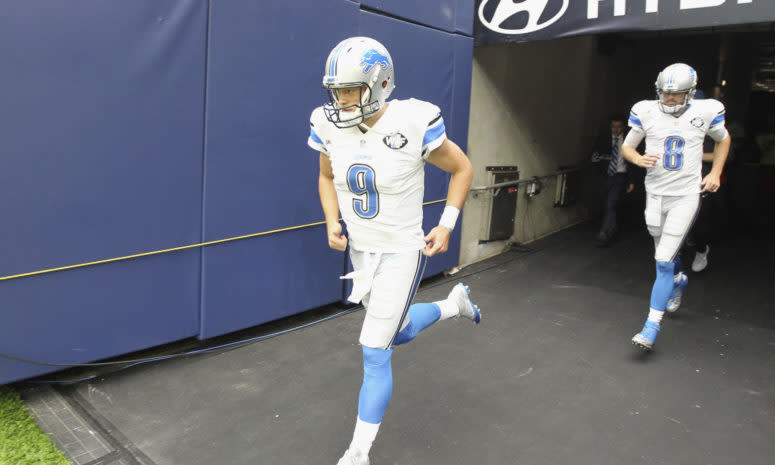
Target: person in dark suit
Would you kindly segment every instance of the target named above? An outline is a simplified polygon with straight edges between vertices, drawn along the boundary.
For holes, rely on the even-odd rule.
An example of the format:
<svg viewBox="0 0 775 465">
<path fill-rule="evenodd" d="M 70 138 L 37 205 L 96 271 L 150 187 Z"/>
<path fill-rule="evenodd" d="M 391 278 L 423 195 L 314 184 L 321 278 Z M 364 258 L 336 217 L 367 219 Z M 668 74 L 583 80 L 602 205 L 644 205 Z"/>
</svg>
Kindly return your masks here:
<svg viewBox="0 0 775 465">
<path fill-rule="evenodd" d="M 603 199 L 603 217 L 600 229 L 596 237 L 598 245 L 603 246 L 608 245 L 613 238 L 617 230 L 617 214 L 616 210 L 623 193 L 631 193 L 634 188 L 634 169 L 624 158 L 621 154 L 621 147 L 625 137 L 626 124 L 624 117 L 615 116 L 610 119 L 610 132 L 603 133 L 597 140 L 593 149 L 592 162 L 599 164 L 604 177 L 604 181 L 601 186 L 601 192 Z"/>
</svg>

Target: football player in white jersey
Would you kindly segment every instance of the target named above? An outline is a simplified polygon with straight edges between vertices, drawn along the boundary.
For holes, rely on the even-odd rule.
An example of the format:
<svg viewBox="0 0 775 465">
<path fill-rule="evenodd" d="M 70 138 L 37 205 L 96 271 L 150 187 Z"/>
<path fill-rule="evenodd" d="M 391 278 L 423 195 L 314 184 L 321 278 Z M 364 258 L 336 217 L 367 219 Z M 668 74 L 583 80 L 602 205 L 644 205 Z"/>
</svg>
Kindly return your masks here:
<svg viewBox="0 0 775 465">
<path fill-rule="evenodd" d="M 678 252 L 691 226 L 697 211 L 701 192 L 714 192 L 720 187 L 720 177 L 730 146 L 730 138 L 725 126 L 725 109 L 722 103 L 713 99 L 693 100 L 697 85 L 697 73 L 688 65 L 679 63 L 668 66 L 658 76 L 656 83 L 657 100 L 637 102 L 633 107 L 629 119 L 630 131 L 622 146 L 622 154 L 631 162 L 646 169 L 645 187 L 647 195 L 645 218 L 648 229 L 654 240 L 657 275 L 652 289 L 649 313 L 643 329 L 631 339 L 633 343 L 647 350 L 653 349 L 665 310 L 672 312 L 678 309 L 683 291 L 689 280 L 681 271 Z M 709 174 L 703 178 L 701 172 L 704 139 L 706 134 L 715 140 L 713 166 Z M 635 148 L 646 137 L 645 154 L 641 155 Z"/>
<path fill-rule="evenodd" d="M 472 165 L 460 148 L 446 137 L 443 118 L 437 105 L 414 99 L 386 101 L 395 85 L 393 62 L 386 48 L 372 38 L 354 37 L 340 42 L 330 53 L 326 62 L 323 86 L 329 94 L 330 102 L 312 111 L 308 144 L 320 153 L 319 195 L 326 220 L 328 243 L 331 248 L 344 251 L 348 245 L 354 271 L 343 278 L 353 279 L 353 288 L 348 300 L 363 303 L 366 312 L 359 340 L 363 350 L 364 376 L 359 396 L 358 415 L 351 443 L 339 461 L 338 465 L 368 465 L 368 455 L 392 393 L 391 357 L 394 346 L 409 342 L 421 331 L 440 319 L 464 317 L 478 323 L 482 315 L 469 297 L 469 288 L 458 283 L 444 301 L 410 305 L 421 279 L 427 257 L 446 252 L 451 232 L 469 191 L 473 173 Z M 424 166 L 426 161 L 451 174 L 445 208 L 438 225 L 425 235 L 422 229 L 424 178 Z M 340 214 L 347 227 L 346 237 L 338 219 Z"/>
</svg>

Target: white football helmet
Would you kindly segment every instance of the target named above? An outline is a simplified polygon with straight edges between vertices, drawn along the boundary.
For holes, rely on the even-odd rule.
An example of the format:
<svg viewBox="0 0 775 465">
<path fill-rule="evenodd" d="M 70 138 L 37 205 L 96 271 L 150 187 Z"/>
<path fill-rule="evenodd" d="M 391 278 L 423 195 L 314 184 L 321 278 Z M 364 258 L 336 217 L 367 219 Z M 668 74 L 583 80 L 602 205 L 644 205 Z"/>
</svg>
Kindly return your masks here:
<svg viewBox="0 0 775 465">
<path fill-rule="evenodd" d="M 655 85 L 660 108 L 664 112 L 670 114 L 674 114 L 679 112 L 691 102 L 695 94 L 698 80 L 696 71 L 690 66 L 682 63 L 678 63 L 667 66 L 658 76 Z M 673 106 L 669 106 L 664 103 L 663 96 L 667 93 L 686 93 L 683 103 Z"/>
<path fill-rule="evenodd" d="M 324 104 L 323 109 L 327 119 L 340 128 L 352 127 L 362 123 L 366 118 L 378 112 L 383 106 L 395 86 L 394 69 L 392 60 L 386 48 L 376 40 L 366 37 L 353 37 L 344 40 L 334 47 L 326 61 L 323 87 L 328 91 L 330 103 Z M 355 88 L 362 89 L 362 85 L 366 87 L 360 94 L 360 104 L 349 105 L 344 108 L 340 107 L 337 91 L 344 88 Z"/>
</svg>

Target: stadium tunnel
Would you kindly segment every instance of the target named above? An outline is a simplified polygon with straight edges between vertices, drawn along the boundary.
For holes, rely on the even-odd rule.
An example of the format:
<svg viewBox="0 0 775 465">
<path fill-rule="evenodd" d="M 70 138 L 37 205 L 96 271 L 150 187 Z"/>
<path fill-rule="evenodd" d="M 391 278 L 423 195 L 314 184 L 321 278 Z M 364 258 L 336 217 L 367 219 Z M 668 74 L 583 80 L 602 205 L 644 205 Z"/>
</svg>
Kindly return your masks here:
<svg viewBox="0 0 775 465">
<path fill-rule="evenodd" d="M 659 71 L 672 62 L 686 62 L 698 70 L 699 86 L 707 96 L 721 100 L 727 106 L 727 126 L 733 138 L 733 147 L 725 168 L 726 184 L 715 200 L 714 235 L 765 233 L 772 229 L 775 205 L 772 134 L 775 130 L 773 59 L 775 5 L 763 2 L 708 1 L 659 3 L 656 8 L 649 2 L 598 1 L 580 2 L 548 1 L 543 12 L 505 2 L 484 0 L 476 3 L 474 60 L 468 152 L 476 169 L 474 185 L 493 184 L 493 171 L 501 168 L 513 170 L 525 188 L 512 193 L 514 209 L 504 211 L 498 202 L 509 193 L 488 191 L 469 199 L 461 245 L 462 264 L 495 253 L 510 243 L 525 243 L 600 215 L 599 174 L 589 161 L 595 138 L 605 130 L 612 115 L 626 116 L 635 101 L 655 98 L 654 82 Z M 643 184 L 628 198 L 625 218 L 631 227 L 642 227 Z M 528 196 L 529 179 L 543 178 L 541 194 Z M 552 174 L 568 167 L 577 171 L 572 183 Z M 511 235 L 494 236 L 494 223 L 512 225 Z M 572 190 L 564 193 L 570 201 L 561 202 L 559 189 Z"/>
</svg>

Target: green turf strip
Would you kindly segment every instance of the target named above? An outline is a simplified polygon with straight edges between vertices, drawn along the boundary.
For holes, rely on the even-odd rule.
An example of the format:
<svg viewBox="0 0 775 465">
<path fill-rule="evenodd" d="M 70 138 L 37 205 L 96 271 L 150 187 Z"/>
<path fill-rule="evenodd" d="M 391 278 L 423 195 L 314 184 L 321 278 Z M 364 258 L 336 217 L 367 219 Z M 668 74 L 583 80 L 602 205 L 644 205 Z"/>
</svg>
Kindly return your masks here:
<svg viewBox="0 0 775 465">
<path fill-rule="evenodd" d="M 70 463 L 54 445 L 48 436 L 40 430 L 34 421 L 30 413 L 17 393 L 9 387 L 0 386 L 0 465 L 69 465 Z"/>
</svg>

